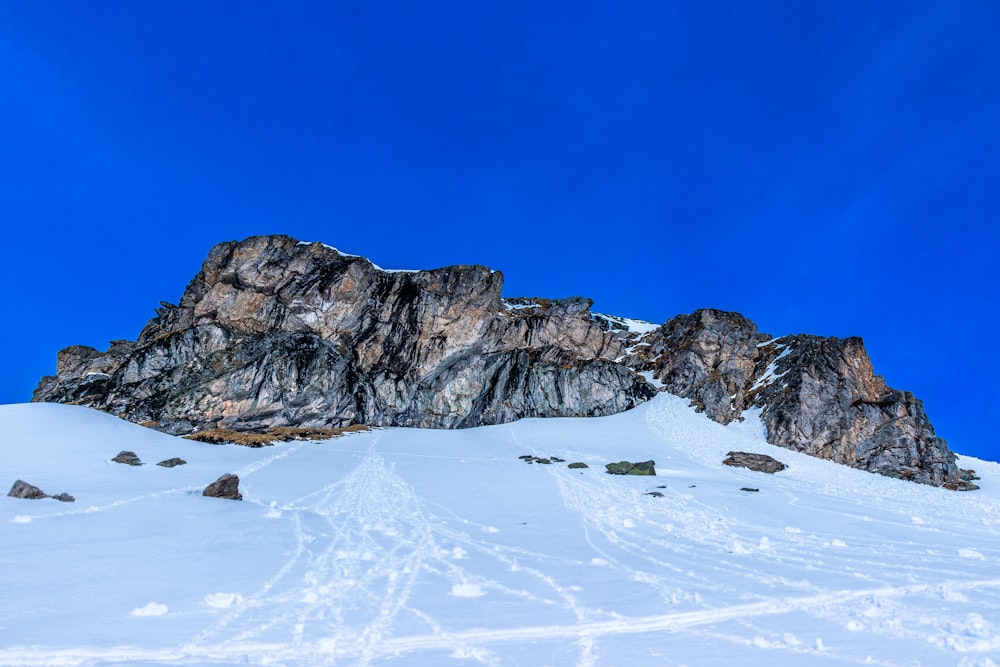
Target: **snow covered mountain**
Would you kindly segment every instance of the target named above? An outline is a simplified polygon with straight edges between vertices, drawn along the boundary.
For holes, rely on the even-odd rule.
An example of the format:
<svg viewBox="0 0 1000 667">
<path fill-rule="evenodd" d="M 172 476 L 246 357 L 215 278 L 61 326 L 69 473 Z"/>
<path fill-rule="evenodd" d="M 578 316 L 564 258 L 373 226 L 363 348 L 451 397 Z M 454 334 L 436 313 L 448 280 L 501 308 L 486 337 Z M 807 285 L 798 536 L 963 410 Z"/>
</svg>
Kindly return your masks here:
<svg viewBox="0 0 1000 667">
<path fill-rule="evenodd" d="M 1000 465 L 961 457 L 958 464 L 981 475 L 980 491 L 962 494 L 871 474 L 767 444 L 758 409 L 746 411 L 746 421 L 721 425 L 694 411 L 688 400 L 664 393 L 631 410 L 607 417 L 534 419 L 459 430 L 381 428 L 325 441 L 292 442 L 261 448 L 206 444 L 147 429 L 90 408 L 53 404 L 0 405 L 0 481 L 26 480 L 50 493 L 69 492 L 74 502 L 0 498 L 0 592 L 0 665 L 578 665 L 931 665 L 992 666 L 1000 662 Z M 720 464 L 731 449 L 769 454 L 789 466 L 773 476 Z M 239 474 L 244 502 L 202 497 L 202 488 L 224 473 Z M 604 463 L 655 459 L 655 477 L 609 476 Z M 130 466 L 110 461 L 121 450 L 132 450 L 148 465 Z M 521 461 L 521 455 L 566 459 L 548 465 Z M 152 464 L 173 456 L 188 462 L 172 469 Z"/>
<path fill-rule="evenodd" d="M 758 407 L 771 443 L 871 472 L 957 490 L 975 489 L 971 476 L 958 467 L 946 441 L 937 436 L 920 400 L 909 392 L 893 389 L 875 372 L 861 339 L 801 335 L 772 336 L 738 313 L 704 309 L 677 316 L 660 325 L 593 313 L 590 299 L 501 298 L 503 275 L 484 266 L 456 266 L 424 271 L 385 271 L 363 257 L 345 254 L 329 246 L 275 234 L 215 245 L 176 306 L 165 302 L 135 340 L 115 340 L 106 352 L 74 345 L 59 352 L 56 375 L 42 378 L 32 400 L 91 406 L 168 433 L 183 434 L 220 429 L 257 432 L 277 427 L 337 427 L 352 424 L 453 428 L 505 423 L 528 417 L 594 417 L 623 412 L 664 391 L 684 398 L 721 425 L 742 419 L 745 410 Z"/>
</svg>

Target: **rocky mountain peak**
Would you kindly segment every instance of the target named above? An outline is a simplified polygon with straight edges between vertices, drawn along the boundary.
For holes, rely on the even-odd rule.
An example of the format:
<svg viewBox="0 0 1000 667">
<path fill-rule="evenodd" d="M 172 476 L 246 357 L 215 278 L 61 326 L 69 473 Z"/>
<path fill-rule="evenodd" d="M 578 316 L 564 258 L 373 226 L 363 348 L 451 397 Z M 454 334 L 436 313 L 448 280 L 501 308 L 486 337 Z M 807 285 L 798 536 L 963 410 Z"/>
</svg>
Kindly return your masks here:
<svg viewBox="0 0 1000 667">
<path fill-rule="evenodd" d="M 304 243 L 287 236 L 261 236 L 215 245 L 176 306 L 164 302 L 134 342 L 119 339 L 104 352 L 76 345 L 58 353 L 57 375 L 43 378 L 32 399 L 88 405 L 177 435 L 216 428 L 252 431 L 278 427 L 333 427 L 357 424 L 453 428 L 509 422 L 523 417 L 600 416 L 630 409 L 664 390 L 685 398 L 708 417 L 724 424 L 740 418 L 748 408 L 759 408 L 772 443 L 867 470 L 936 485 L 961 487 L 962 481 L 946 442 L 936 437 L 920 403 L 911 394 L 890 389 L 873 371 L 861 340 L 798 335 L 774 339 L 741 314 L 709 309 L 675 317 L 660 326 L 592 312 L 590 299 L 502 298 L 503 274 L 482 266 L 454 266 L 424 271 L 389 271 L 320 243 Z"/>
</svg>

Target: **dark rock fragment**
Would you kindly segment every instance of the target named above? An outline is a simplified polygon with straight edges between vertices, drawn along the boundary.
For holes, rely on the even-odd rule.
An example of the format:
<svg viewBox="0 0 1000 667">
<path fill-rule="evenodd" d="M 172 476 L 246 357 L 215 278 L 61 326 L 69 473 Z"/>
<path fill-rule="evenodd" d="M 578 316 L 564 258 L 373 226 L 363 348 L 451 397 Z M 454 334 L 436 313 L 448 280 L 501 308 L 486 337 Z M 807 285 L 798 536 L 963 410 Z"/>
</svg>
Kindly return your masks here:
<svg viewBox="0 0 1000 667">
<path fill-rule="evenodd" d="M 520 459 L 529 464 L 535 463 L 547 465 L 556 462 L 561 462 L 565 460 L 554 457 L 539 457 L 531 455 L 523 455 L 518 457 Z"/>
<path fill-rule="evenodd" d="M 75 502 L 75 497 L 67 493 L 61 493 L 51 497 L 54 499 L 61 502 Z"/>
<path fill-rule="evenodd" d="M 949 482 L 943 485 L 943 488 L 950 490 L 961 491 L 970 491 L 977 490 L 981 487 L 970 481 L 962 480 L 958 482 Z"/>
<path fill-rule="evenodd" d="M 574 462 L 568 464 L 568 468 L 573 469 L 585 469 L 590 467 L 586 463 L 582 462 Z"/>
<path fill-rule="evenodd" d="M 771 474 L 786 469 L 786 465 L 770 456 L 761 454 L 742 452 L 736 452 L 730 451 L 722 464 L 734 467 L 740 467 L 764 473 Z"/>
<path fill-rule="evenodd" d="M 131 451 L 123 450 L 116 455 L 111 461 L 132 466 L 141 466 L 143 464 L 137 455 Z"/>
<path fill-rule="evenodd" d="M 758 488 L 743 487 L 739 490 L 749 492 L 759 492 Z"/>
<path fill-rule="evenodd" d="M 644 495 L 648 495 L 654 497 L 660 498 L 664 497 L 664 494 L 658 491 L 652 491 L 644 494 Z"/>
<path fill-rule="evenodd" d="M 633 463 L 628 461 L 621 461 L 617 463 L 613 463 L 605 464 L 608 474 L 626 475 L 655 476 L 654 460 L 649 461 Z"/>
<path fill-rule="evenodd" d="M 649 476 L 655 476 L 655 467 L 654 469 L 655 462 L 651 460 L 647 461 L 634 463 L 631 470 L 626 474 Z"/>
<path fill-rule="evenodd" d="M 40 499 L 50 497 L 40 489 L 22 480 L 17 479 L 6 496 L 11 497 L 25 499 Z"/>
<path fill-rule="evenodd" d="M 239 491 L 239 479 L 236 475 L 227 473 L 223 475 L 204 489 L 203 496 L 237 500 L 242 500 L 243 496 Z"/>
<path fill-rule="evenodd" d="M 175 467 L 181 465 L 186 465 L 188 462 L 180 458 L 174 457 L 159 462 L 155 465 L 170 468 Z"/>
</svg>

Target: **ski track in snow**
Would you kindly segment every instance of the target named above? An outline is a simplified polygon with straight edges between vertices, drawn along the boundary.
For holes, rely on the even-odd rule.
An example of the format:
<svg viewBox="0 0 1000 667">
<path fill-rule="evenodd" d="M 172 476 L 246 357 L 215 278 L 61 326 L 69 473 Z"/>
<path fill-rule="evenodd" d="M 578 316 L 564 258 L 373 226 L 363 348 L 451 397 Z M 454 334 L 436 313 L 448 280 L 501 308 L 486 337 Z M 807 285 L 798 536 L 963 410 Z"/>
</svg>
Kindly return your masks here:
<svg viewBox="0 0 1000 667">
<path fill-rule="evenodd" d="M 545 558 L 520 549 L 502 547 L 446 527 L 422 502 L 410 487 L 377 452 L 378 435 L 361 464 L 341 480 L 284 505 L 280 510 L 293 513 L 298 548 L 273 578 L 241 604 L 195 638 L 183 654 L 209 656 L 244 654 L 252 648 L 253 654 L 276 660 L 313 655 L 356 658 L 364 666 L 376 657 L 429 648 L 442 649 L 474 656 L 491 664 L 499 664 L 482 642 L 517 641 L 517 631 L 505 640 L 502 632 L 449 632 L 433 617 L 408 605 L 413 589 L 424 575 L 439 575 L 452 583 L 453 595 L 497 593 L 535 604 L 562 606 L 582 622 L 588 615 L 575 603 L 572 593 L 542 571 L 518 564 L 524 555 Z M 470 553 L 497 560 L 504 569 L 517 569 L 542 584 L 543 594 L 516 589 L 462 567 L 456 555 Z M 431 633 L 402 638 L 392 636 L 395 623 L 403 617 L 422 626 Z M 583 640 L 580 664 L 591 664 L 587 656 L 588 641 Z"/>
</svg>

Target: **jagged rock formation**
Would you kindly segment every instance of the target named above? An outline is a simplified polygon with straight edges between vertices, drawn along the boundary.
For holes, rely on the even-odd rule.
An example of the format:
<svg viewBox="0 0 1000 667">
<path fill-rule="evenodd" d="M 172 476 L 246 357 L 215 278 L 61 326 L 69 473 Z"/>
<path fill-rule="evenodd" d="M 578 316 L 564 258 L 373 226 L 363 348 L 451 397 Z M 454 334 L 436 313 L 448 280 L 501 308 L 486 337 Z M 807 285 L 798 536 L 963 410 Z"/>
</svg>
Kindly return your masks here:
<svg viewBox="0 0 1000 667">
<path fill-rule="evenodd" d="M 156 422 L 159 428 L 177 435 L 215 427 L 251 430 L 277 426 L 329 427 L 354 423 L 451 428 L 506 422 L 529 416 L 591 416 L 611 414 L 634 407 L 655 394 L 651 386 L 626 367 L 610 360 L 624 348 L 590 317 L 588 299 L 525 303 L 509 310 L 501 301 L 502 275 L 480 266 L 460 266 L 420 272 L 386 272 L 361 257 L 347 256 L 320 244 L 303 244 L 279 235 L 217 245 L 176 306 L 165 304 L 135 342 L 115 341 L 106 353 L 78 346 L 60 352 L 56 376 L 43 379 L 33 398 L 95 406 L 137 422 Z"/>
<path fill-rule="evenodd" d="M 959 489 L 972 487 L 961 476 L 945 440 L 937 437 L 920 401 L 910 393 L 889 388 L 881 376 L 875 375 L 861 339 L 793 335 L 777 338 L 758 332 L 755 324 L 739 314 L 708 309 L 677 317 L 637 340 L 629 349 L 624 362 L 631 367 L 652 373 L 665 390 L 685 398 L 716 421 L 727 424 L 752 407 L 760 408 L 770 443 L 869 471 L 933 485 Z"/>
<path fill-rule="evenodd" d="M 348 255 L 318 243 L 305 244 L 285 236 L 267 236 L 216 245 L 176 306 L 165 302 L 135 341 L 115 340 L 106 352 L 78 345 L 59 352 L 56 376 L 43 377 L 32 400 L 84 404 L 179 435 L 212 429 L 255 431 L 284 426 L 320 428 L 360 424 L 452 428 L 501 423 L 532 416 L 601 416 L 630 409 L 663 390 L 685 397 L 707 416 L 723 424 L 739 419 L 747 408 L 759 408 L 772 443 L 875 472 L 953 488 L 965 488 L 946 443 L 936 436 L 917 398 L 889 388 L 873 372 L 860 340 L 793 336 L 774 339 L 741 315 L 711 309 L 678 316 L 659 327 L 590 312 L 590 299 L 501 299 L 502 275 L 481 266 L 457 266 L 428 271 L 384 271 L 364 258 Z"/>
<path fill-rule="evenodd" d="M 874 374 L 861 338 L 844 339 L 797 335 L 776 340 L 766 355 L 771 376 L 755 384 L 754 404 L 763 407 L 762 416 L 772 443 L 881 474 L 936 485 L 962 485 L 955 459 L 944 440 L 937 437 L 920 401 L 910 393 L 889 388 L 882 377 Z"/>
</svg>

